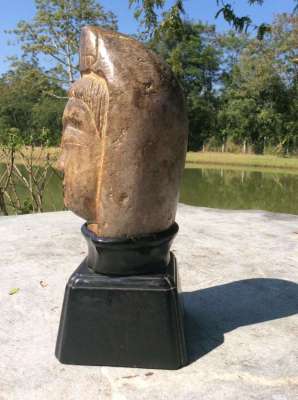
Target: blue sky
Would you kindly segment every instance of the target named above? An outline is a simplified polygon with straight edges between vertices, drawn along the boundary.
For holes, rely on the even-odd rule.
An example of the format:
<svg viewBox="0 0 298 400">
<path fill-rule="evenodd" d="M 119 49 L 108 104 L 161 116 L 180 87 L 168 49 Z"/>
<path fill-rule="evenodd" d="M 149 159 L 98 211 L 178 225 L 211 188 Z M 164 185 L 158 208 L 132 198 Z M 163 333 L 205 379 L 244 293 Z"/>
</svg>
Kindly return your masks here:
<svg viewBox="0 0 298 400">
<path fill-rule="evenodd" d="M 7 42 L 10 37 L 4 33 L 4 30 L 11 29 L 16 25 L 19 20 L 28 20 L 32 18 L 35 11 L 34 0 L 0 0 L 1 11 L 0 32 L 0 74 L 7 70 L 8 64 L 5 60 L 7 56 L 19 55 L 19 48 L 17 44 L 13 46 L 8 46 Z M 248 6 L 247 0 L 230 0 L 239 15 L 249 15 L 256 24 L 263 22 L 271 22 L 275 14 L 285 12 L 291 12 L 295 4 L 295 0 L 265 0 L 265 4 L 262 7 L 258 6 Z M 221 17 L 216 20 L 214 18 L 217 9 L 216 4 L 216 0 L 185 0 L 185 4 L 186 16 L 191 19 L 196 20 L 200 19 L 202 21 L 216 24 L 218 30 L 222 31 L 228 29 L 228 25 Z M 111 10 L 118 16 L 119 26 L 119 30 L 125 33 L 135 33 L 137 30 L 137 24 L 133 17 L 133 11 L 128 9 L 128 0 L 101 0 L 100 2 L 107 10 Z M 170 6 L 175 0 L 168 0 L 166 5 Z"/>
</svg>

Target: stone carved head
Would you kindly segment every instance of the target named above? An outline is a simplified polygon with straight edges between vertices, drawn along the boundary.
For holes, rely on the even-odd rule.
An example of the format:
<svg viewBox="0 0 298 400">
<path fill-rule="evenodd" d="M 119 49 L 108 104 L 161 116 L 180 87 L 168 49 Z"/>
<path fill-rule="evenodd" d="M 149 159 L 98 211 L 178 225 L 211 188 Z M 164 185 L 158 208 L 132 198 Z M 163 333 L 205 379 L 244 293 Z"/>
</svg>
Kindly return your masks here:
<svg viewBox="0 0 298 400">
<path fill-rule="evenodd" d="M 63 118 L 62 154 L 59 161 L 60 167 L 64 172 L 64 198 L 66 207 L 86 220 L 89 228 L 98 236 L 115 238 L 135 236 L 162 231 L 172 225 L 175 219 L 180 180 L 184 164 L 187 139 L 187 119 L 182 91 L 168 66 L 161 61 L 159 57 L 135 40 L 121 34 L 94 27 L 85 27 L 82 32 L 80 47 L 80 64 L 81 78 L 72 85 Z"/>
</svg>

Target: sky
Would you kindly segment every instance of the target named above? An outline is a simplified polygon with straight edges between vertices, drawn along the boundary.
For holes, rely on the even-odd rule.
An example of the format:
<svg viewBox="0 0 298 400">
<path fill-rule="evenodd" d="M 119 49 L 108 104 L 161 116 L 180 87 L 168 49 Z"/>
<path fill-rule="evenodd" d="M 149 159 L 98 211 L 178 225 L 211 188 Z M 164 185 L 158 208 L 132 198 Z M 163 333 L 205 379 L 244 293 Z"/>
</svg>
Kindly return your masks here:
<svg viewBox="0 0 298 400">
<path fill-rule="evenodd" d="M 8 40 L 13 41 L 13 38 L 4 33 L 5 30 L 13 29 L 19 20 L 30 20 L 34 15 L 35 11 L 34 0 L 0 0 L 1 19 L 0 22 L 0 75 L 8 69 L 9 64 L 6 60 L 7 56 L 20 55 L 20 49 L 18 44 L 8 45 Z M 265 0 L 264 6 L 249 6 L 247 0 L 229 0 L 233 5 L 236 12 L 239 16 L 249 15 L 256 25 L 265 22 L 270 23 L 276 14 L 284 12 L 292 12 L 295 4 L 295 0 Z M 218 9 L 216 5 L 216 0 L 184 0 L 185 5 L 186 17 L 193 20 L 199 20 L 216 25 L 219 31 L 227 30 L 230 26 L 220 17 L 215 20 L 215 15 Z M 128 0 L 102 0 L 98 2 L 107 10 L 113 11 L 118 18 L 119 31 L 128 34 L 137 33 L 138 25 L 133 16 L 133 10 L 128 9 Z M 167 0 L 167 6 L 173 4 L 175 0 Z"/>
</svg>

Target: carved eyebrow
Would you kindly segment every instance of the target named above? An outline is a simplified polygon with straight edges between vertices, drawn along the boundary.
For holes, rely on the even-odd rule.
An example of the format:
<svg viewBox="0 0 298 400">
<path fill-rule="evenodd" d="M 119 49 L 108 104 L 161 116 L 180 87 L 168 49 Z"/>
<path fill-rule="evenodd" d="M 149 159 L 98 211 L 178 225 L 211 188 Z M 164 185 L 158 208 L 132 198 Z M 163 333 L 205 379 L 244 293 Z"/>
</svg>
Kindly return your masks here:
<svg viewBox="0 0 298 400">
<path fill-rule="evenodd" d="M 75 125 L 79 127 L 83 126 L 83 121 L 74 114 L 70 114 L 72 115 L 67 115 L 62 117 L 62 121 L 64 125 L 65 124 L 69 122 L 74 124 Z"/>
</svg>

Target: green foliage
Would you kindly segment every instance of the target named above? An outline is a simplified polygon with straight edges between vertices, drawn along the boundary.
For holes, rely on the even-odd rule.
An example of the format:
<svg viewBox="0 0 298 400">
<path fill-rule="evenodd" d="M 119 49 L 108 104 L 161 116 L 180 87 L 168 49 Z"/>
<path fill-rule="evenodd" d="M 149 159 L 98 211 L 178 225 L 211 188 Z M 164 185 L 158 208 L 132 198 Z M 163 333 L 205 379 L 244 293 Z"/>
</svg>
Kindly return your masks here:
<svg viewBox="0 0 298 400">
<path fill-rule="evenodd" d="M 261 42 L 256 39 L 250 39 L 239 55 L 238 62 L 231 67 L 229 80 L 225 80 L 221 98 L 222 102 L 218 116 L 219 131 L 222 138 L 230 137 L 235 142 L 242 143 L 246 141 L 253 146 L 255 152 L 263 152 L 265 146 L 269 144 L 281 152 L 287 152 L 296 146 L 298 133 L 297 118 L 297 67 L 291 61 L 297 50 L 293 45 L 297 37 L 298 18 L 290 16 L 283 15 L 278 17 L 272 26 L 270 34 Z"/>
<path fill-rule="evenodd" d="M 237 31 L 241 32 L 245 30 L 246 31 L 253 21 L 247 16 L 238 17 L 235 13 L 233 9 L 231 4 L 227 3 L 227 4 L 223 3 L 222 7 L 219 9 L 214 18 L 218 18 L 218 16 L 223 15 L 224 19 L 230 24 L 234 26 Z M 218 0 L 217 3 L 218 4 L 221 2 Z"/>
<path fill-rule="evenodd" d="M 192 149 L 199 148 L 207 137 L 209 137 L 214 130 L 215 126 L 217 101 L 215 93 L 214 86 L 217 80 L 220 62 L 220 51 L 217 45 L 215 31 L 214 27 L 200 23 L 193 23 L 184 21 L 178 37 L 174 32 L 168 29 L 164 30 L 160 30 L 158 42 L 156 39 L 150 44 L 169 64 L 184 88 L 189 112 L 190 130 L 190 135 L 189 144 Z"/>
<path fill-rule="evenodd" d="M 245 152 L 249 148 L 258 153 L 262 153 L 266 147 L 281 153 L 294 151 L 298 141 L 297 110 L 297 76 L 298 66 L 291 61 L 297 57 L 297 40 L 298 16 L 280 15 L 261 41 L 256 38 L 251 38 L 249 34 L 232 31 L 218 36 L 212 26 L 184 21 L 179 30 L 163 29 L 161 25 L 157 35 L 149 43 L 170 65 L 184 88 L 188 107 L 190 132 L 188 149 L 195 150 L 201 149 L 204 144 L 211 143 L 217 147 L 224 149 L 227 143 L 239 145 Z"/>
<path fill-rule="evenodd" d="M 143 20 L 142 18 L 141 22 L 147 29 L 148 34 L 149 32 L 151 27 L 157 28 L 158 24 L 158 20 L 156 10 L 161 9 L 163 8 L 165 4 L 165 0 L 129 0 L 129 8 L 136 4 L 136 8 L 134 14 L 135 18 L 139 20 L 142 16 L 143 14 Z"/>
<path fill-rule="evenodd" d="M 65 91 L 58 86 L 51 83 L 49 79 L 37 66 L 28 64 L 22 62 L 14 65 L 14 67 L 0 78 L 0 88 L 1 92 L 0 103 L 0 143 L 12 146 L 27 144 L 46 144 L 55 145 L 59 143 L 60 137 L 62 112 L 65 105 Z M 54 91 L 56 93 L 55 97 L 51 96 Z M 57 99 L 57 94 L 61 97 Z"/>
<path fill-rule="evenodd" d="M 134 16 L 140 23 L 143 26 L 144 30 L 141 35 L 141 38 L 146 39 L 152 39 L 159 40 L 161 33 L 170 32 L 170 34 L 177 36 L 181 35 L 183 28 L 182 14 L 184 13 L 183 0 L 175 0 L 174 4 L 166 11 L 162 11 L 162 19 L 158 15 L 159 12 L 164 9 L 165 4 L 165 0 L 129 0 L 129 7 L 135 6 Z"/>
<path fill-rule="evenodd" d="M 130 7 L 135 6 L 135 17 L 140 20 L 145 29 L 145 35 L 151 37 L 158 35 L 161 25 L 168 24 L 168 21 L 173 21 L 177 29 L 180 30 L 182 23 L 181 15 L 184 11 L 183 5 L 185 0 L 176 0 L 173 6 L 169 10 L 162 14 L 162 18 L 158 18 L 158 14 L 163 10 L 166 3 L 165 0 L 129 0 Z M 270 32 L 271 26 L 265 23 L 262 23 L 258 26 L 253 25 L 253 22 L 249 16 L 237 16 L 234 10 L 234 2 L 230 2 L 225 0 L 214 0 L 219 8 L 215 16 L 216 18 L 222 15 L 223 17 L 236 31 L 241 32 L 246 31 L 251 27 L 257 30 L 257 38 L 262 40 L 266 33 Z M 247 3 L 252 6 L 254 5 L 258 5 L 262 6 L 265 0 L 247 0 Z M 293 13 L 297 13 L 298 11 L 298 0 L 294 0 L 297 4 L 294 8 Z"/>
</svg>

